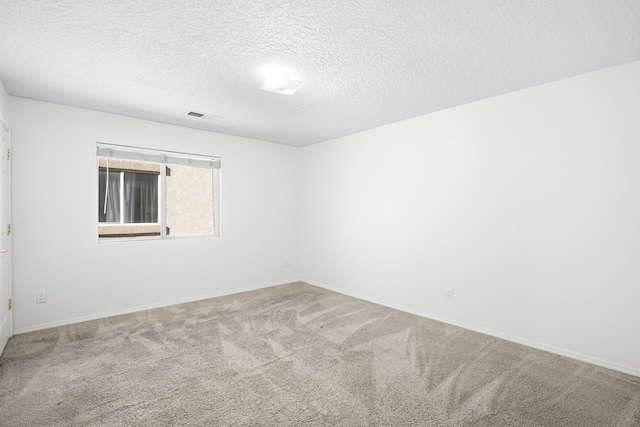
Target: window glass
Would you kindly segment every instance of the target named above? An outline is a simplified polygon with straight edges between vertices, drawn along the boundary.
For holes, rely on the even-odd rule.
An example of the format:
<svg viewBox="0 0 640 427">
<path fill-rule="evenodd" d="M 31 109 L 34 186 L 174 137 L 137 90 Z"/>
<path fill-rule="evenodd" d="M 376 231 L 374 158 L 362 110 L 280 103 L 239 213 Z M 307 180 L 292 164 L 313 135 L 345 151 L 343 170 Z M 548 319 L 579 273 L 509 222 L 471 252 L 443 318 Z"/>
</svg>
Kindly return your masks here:
<svg viewBox="0 0 640 427">
<path fill-rule="evenodd" d="M 134 172 L 123 172 L 124 189 L 122 202 L 124 205 L 124 223 L 158 223 L 158 175 Z"/>
<path fill-rule="evenodd" d="M 187 236 L 220 235 L 219 212 L 219 187 L 220 159 L 215 157 L 141 149 L 99 143 L 97 147 L 98 161 L 98 240 L 165 238 Z"/>
<path fill-rule="evenodd" d="M 166 180 L 167 212 L 167 233 L 173 236 L 214 233 L 215 228 L 214 219 L 214 169 L 169 164 L 167 168 Z"/>
<path fill-rule="evenodd" d="M 99 174 L 99 222 L 104 223 L 120 223 L 120 172 L 109 172 L 109 178 L 107 181 L 107 174 L 106 170 L 100 169 Z M 105 210 L 105 201 L 107 207 Z M 108 193 L 106 197 L 104 195 Z"/>
</svg>

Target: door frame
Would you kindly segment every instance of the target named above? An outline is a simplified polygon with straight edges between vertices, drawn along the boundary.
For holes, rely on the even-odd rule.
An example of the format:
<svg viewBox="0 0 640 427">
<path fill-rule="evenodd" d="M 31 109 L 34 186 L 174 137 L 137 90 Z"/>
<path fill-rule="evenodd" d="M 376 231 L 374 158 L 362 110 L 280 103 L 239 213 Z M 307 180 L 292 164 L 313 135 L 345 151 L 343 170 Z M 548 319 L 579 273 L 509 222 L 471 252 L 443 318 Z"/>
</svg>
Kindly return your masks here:
<svg viewBox="0 0 640 427">
<path fill-rule="evenodd" d="M 1 217 L 3 221 L 0 224 L 0 248 L 7 252 L 0 254 L 1 260 L 6 270 L 3 273 L 4 278 L 0 278 L 0 286 L 3 288 L 1 293 L 3 297 L 0 302 L 7 311 L 7 316 L 6 323 L 0 327 L 7 328 L 0 333 L 0 353 L 1 355 L 9 338 L 13 335 L 12 300 L 12 276 L 11 268 L 12 262 L 11 255 L 11 237 L 8 227 L 11 223 L 11 169 L 10 165 L 11 133 L 9 127 L 0 114 L 0 133 L 2 131 L 0 159 L 1 162 L 7 162 L 5 165 L 2 182 L 0 183 L 3 187 L 2 195 L 3 199 L 0 204 L 0 207 L 3 211 Z M 7 283 L 3 283 L 5 279 Z"/>
</svg>

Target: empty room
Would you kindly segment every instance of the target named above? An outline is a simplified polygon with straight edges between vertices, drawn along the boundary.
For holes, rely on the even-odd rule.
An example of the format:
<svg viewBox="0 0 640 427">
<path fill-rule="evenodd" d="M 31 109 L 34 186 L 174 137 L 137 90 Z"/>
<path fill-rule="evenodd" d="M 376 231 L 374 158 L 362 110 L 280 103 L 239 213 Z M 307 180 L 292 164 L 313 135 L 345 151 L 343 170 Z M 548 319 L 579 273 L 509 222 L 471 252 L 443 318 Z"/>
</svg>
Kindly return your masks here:
<svg viewBox="0 0 640 427">
<path fill-rule="evenodd" d="M 1 0 L 0 17 L 0 426 L 640 426 L 640 2 L 635 0 L 583 1 L 430 0 L 304 1 L 124 0 L 120 2 Z"/>
</svg>

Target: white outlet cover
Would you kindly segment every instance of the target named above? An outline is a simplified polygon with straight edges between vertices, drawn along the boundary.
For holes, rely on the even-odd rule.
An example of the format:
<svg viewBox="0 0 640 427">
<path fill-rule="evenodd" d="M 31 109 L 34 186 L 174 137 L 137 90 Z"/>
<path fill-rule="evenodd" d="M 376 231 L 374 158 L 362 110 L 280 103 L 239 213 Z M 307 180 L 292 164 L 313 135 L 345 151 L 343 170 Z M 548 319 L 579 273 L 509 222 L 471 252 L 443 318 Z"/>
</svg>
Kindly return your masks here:
<svg viewBox="0 0 640 427">
<path fill-rule="evenodd" d="M 38 304 L 42 303 L 46 303 L 46 292 L 44 291 L 40 291 L 42 292 L 37 292 L 36 297 L 36 301 Z"/>
</svg>

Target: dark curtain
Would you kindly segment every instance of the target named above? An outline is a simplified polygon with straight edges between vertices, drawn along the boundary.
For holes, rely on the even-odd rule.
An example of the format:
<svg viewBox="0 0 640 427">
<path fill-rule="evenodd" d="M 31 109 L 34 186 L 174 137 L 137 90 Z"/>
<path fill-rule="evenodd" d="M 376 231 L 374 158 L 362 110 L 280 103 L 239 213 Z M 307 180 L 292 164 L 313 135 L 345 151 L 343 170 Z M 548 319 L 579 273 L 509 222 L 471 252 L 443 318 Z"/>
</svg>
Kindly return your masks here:
<svg viewBox="0 0 640 427">
<path fill-rule="evenodd" d="M 146 173 L 124 172 L 124 198 L 125 202 L 124 217 L 124 223 L 158 223 L 158 175 Z"/>
</svg>

